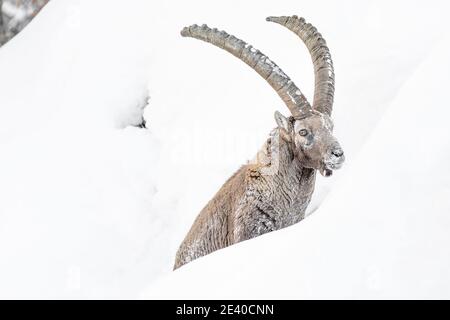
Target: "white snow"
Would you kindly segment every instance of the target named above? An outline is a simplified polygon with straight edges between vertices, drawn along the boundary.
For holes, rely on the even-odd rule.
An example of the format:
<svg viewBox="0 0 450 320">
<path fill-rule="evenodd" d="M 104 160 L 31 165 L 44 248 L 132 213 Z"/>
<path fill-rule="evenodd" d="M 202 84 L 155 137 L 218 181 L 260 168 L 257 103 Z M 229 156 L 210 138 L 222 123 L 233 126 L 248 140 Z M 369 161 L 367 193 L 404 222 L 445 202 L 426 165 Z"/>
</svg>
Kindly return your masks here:
<svg viewBox="0 0 450 320">
<path fill-rule="evenodd" d="M 402 297 L 450 297 L 449 257 L 448 250 L 450 221 L 447 215 L 450 207 L 448 111 L 444 89 L 447 85 L 449 43 L 445 4 L 438 1 L 382 1 L 370 2 L 350 1 L 298 2 L 248 1 L 233 5 L 229 2 L 193 1 L 112 1 L 63 0 L 50 2 L 23 31 L 0 49 L 0 298 L 123 298 L 146 297 L 219 298 Z M 210 45 L 178 35 L 183 26 L 203 23 L 222 28 L 262 50 L 290 76 L 312 103 L 313 71 L 308 53 L 298 38 L 279 26 L 263 21 L 267 15 L 299 14 L 318 27 L 330 46 L 336 68 L 335 133 L 345 149 L 348 163 L 330 179 L 319 178 L 310 211 L 315 213 L 297 225 L 220 251 L 171 272 L 175 251 L 199 211 L 229 176 L 256 153 L 274 126 L 273 111 L 288 112 L 276 94 L 256 73 L 234 57 Z M 149 94 L 151 98 L 144 112 L 149 130 L 137 129 Z"/>
<path fill-rule="evenodd" d="M 146 255 L 156 244 L 163 252 L 167 241 L 163 241 L 165 218 L 152 213 L 158 212 L 156 179 L 157 175 L 156 166 L 159 145 L 150 132 L 129 126 L 140 122 L 147 93 L 148 64 L 151 46 L 143 40 L 144 33 L 151 25 L 145 12 L 117 4 L 107 4 L 112 14 L 102 15 L 106 3 L 78 1 L 52 1 L 26 29 L 0 50 L 0 86 L 1 90 L 0 129 L 1 156 L 0 163 L 0 258 L 0 297 L 108 297 L 132 295 L 157 272 L 161 271 L 161 261 L 156 264 Z M 119 16 L 127 22 L 126 28 L 117 23 Z M 142 277 L 136 279 L 134 273 L 142 268 Z M 133 34 L 133 30 L 142 30 L 140 34 Z"/>
</svg>

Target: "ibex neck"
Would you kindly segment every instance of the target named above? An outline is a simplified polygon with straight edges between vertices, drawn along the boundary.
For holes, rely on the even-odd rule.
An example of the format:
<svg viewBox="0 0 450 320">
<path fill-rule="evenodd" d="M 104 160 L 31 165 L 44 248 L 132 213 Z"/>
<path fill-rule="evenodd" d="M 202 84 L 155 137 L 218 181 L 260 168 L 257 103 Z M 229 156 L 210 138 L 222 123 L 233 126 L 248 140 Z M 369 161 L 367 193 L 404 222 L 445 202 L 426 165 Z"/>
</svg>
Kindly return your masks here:
<svg viewBox="0 0 450 320">
<path fill-rule="evenodd" d="M 305 168 L 295 155 L 292 144 L 281 138 L 279 129 L 274 129 L 271 133 L 270 137 L 260 150 L 255 158 L 258 169 L 263 179 L 263 183 L 262 191 L 272 188 L 275 190 L 266 195 L 264 200 L 267 205 L 273 208 L 276 213 L 273 218 L 275 219 L 280 227 L 290 225 L 303 219 L 307 207 L 309 203 L 314 189 L 315 179 L 315 169 Z"/>
<path fill-rule="evenodd" d="M 294 156 L 294 151 L 291 143 L 282 138 L 280 134 L 280 129 L 277 128 L 272 130 L 269 137 L 251 162 L 253 164 L 255 164 L 262 169 L 261 170 L 267 174 L 281 174 L 285 171 L 287 166 L 294 164 L 301 165 L 298 161 Z"/>
</svg>

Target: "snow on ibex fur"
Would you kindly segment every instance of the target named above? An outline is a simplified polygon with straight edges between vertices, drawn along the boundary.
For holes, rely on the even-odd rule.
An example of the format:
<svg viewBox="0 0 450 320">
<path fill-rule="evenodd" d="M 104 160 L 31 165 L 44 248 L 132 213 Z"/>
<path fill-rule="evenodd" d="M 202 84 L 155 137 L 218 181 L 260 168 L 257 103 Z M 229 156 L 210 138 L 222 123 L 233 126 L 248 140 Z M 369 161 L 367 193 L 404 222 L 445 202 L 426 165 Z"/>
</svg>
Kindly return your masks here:
<svg viewBox="0 0 450 320">
<path fill-rule="evenodd" d="M 204 26 L 193 25 L 182 30 L 181 36 L 199 39 L 208 42 L 227 51 L 246 63 L 265 79 L 279 95 L 291 112 L 291 116 L 285 118 L 280 112 L 275 112 L 276 127 L 252 163 L 243 166 L 225 183 L 214 197 L 199 214 L 177 252 L 175 264 L 175 269 L 199 257 L 241 241 L 256 237 L 265 233 L 286 227 L 302 220 L 314 190 L 316 170 L 325 176 L 330 176 L 333 170 L 340 168 L 344 161 L 343 151 L 336 139 L 332 134 L 333 126 L 331 115 L 334 93 L 334 71 L 331 56 L 325 41 L 315 27 L 296 16 L 289 17 L 268 17 L 267 21 L 275 22 L 296 33 L 306 45 L 311 55 L 314 66 L 315 78 L 314 102 L 312 106 L 294 83 L 277 65 L 261 52 L 239 39 L 222 31 Z"/>
</svg>

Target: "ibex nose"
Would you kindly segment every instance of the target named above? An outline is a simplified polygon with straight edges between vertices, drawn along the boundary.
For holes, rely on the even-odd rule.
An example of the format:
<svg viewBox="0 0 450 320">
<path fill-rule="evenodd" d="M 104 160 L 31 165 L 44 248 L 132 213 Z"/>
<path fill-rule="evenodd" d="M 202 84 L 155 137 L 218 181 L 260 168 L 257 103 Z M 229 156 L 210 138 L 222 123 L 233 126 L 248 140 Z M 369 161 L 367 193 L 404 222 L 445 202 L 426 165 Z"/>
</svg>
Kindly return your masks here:
<svg viewBox="0 0 450 320">
<path fill-rule="evenodd" d="M 336 148 L 334 149 L 333 149 L 331 153 L 333 153 L 331 154 L 338 158 L 342 157 L 344 153 L 342 149 L 340 148 Z"/>
</svg>

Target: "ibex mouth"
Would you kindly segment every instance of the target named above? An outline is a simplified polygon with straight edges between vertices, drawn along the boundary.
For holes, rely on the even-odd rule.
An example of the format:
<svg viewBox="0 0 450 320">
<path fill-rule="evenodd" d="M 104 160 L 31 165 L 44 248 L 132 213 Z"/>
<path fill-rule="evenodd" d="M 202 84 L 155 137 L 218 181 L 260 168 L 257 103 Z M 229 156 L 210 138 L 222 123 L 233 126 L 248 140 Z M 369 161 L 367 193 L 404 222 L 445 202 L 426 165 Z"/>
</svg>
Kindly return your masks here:
<svg viewBox="0 0 450 320">
<path fill-rule="evenodd" d="M 338 158 L 336 157 L 332 157 L 334 158 L 324 160 L 324 161 L 320 170 L 320 172 L 324 177 L 328 177 L 332 175 L 333 174 L 333 170 L 337 170 L 341 168 L 343 164 L 345 157 L 341 154 Z"/>
<path fill-rule="evenodd" d="M 333 173 L 333 171 L 324 167 L 323 167 L 319 170 L 321 175 L 325 177 L 330 177 Z"/>
</svg>

